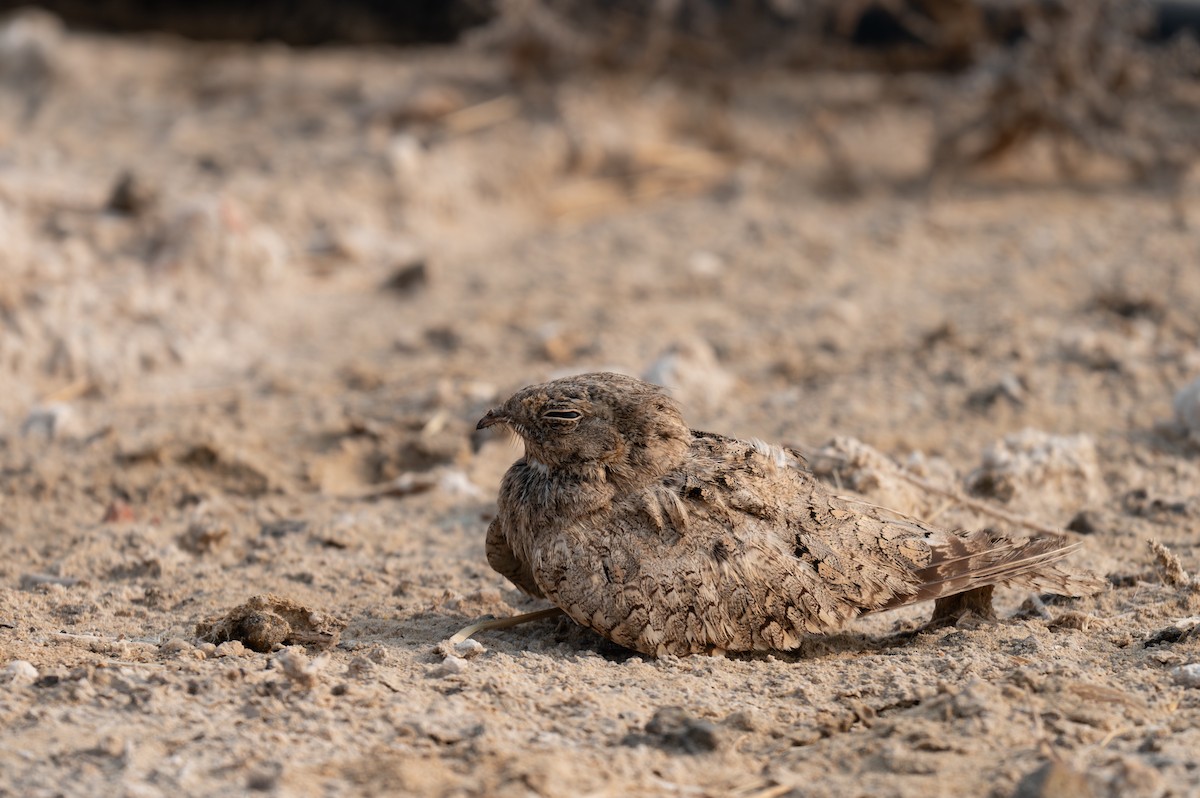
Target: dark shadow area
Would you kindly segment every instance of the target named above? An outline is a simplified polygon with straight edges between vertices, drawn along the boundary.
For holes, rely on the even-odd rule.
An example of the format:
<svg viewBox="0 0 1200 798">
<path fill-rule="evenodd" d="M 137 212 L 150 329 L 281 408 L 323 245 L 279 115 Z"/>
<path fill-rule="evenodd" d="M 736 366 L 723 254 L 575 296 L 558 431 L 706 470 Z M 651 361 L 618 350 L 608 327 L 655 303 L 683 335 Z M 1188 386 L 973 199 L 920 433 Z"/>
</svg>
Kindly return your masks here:
<svg viewBox="0 0 1200 798">
<path fill-rule="evenodd" d="M 674 14 L 671 24 L 688 39 L 682 49 L 709 56 L 713 43 L 733 44 L 745 54 L 762 54 L 764 45 L 777 44 L 799 33 L 808 45 L 814 32 L 828 41 L 840 40 L 854 49 L 886 54 L 884 65 L 896 68 L 961 68 L 975 61 L 974 45 L 980 36 L 1009 45 L 1025 37 L 1028 21 L 1017 6 L 919 0 L 841 4 L 834 2 L 807 4 L 803 11 L 766 0 L 687 0 L 670 13 L 632 0 L 545 0 L 539 5 L 550 12 L 587 22 L 594 32 L 603 28 L 620 29 L 622 40 L 633 30 L 648 29 L 665 21 L 664 13 Z M 116 32 L 164 32 L 200 40 L 275 41 L 301 46 L 332 44 L 435 44 L 456 42 L 464 32 L 493 20 L 504 12 L 497 0 L 347 0 L 333 4 L 319 0 L 267 0 L 255 3 L 218 0 L 201 4 L 166 0 L 48 0 L 36 3 L 0 0 L 0 13 L 32 5 L 54 13 L 72 28 Z M 1148 40 L 1165 41 L 1185 31 L 1200 32 L 1200 3 L 1181 0 L 1149 3 L 1153 19 L 1144 33 Z"/>
<path fill-rule="evenodd" d="M 454 42 L 464 30 L 486 22 L 493 15 L 488 0 L 345 0 L 335 3 L 318 0 L 267 0 L 250 3 L 226 0 L 198 3 L 154 0 L 48 0 L 35 4 L 60 16 L 69 27 L 110 32 L 165 32 L 202 40 L 274 41 L 304 46 L 338 43 L 368 44 L 375 43 L 409 44 Z M 0 2 L 0 12 L 33 4 L 7 0 Z"/>
</svg>

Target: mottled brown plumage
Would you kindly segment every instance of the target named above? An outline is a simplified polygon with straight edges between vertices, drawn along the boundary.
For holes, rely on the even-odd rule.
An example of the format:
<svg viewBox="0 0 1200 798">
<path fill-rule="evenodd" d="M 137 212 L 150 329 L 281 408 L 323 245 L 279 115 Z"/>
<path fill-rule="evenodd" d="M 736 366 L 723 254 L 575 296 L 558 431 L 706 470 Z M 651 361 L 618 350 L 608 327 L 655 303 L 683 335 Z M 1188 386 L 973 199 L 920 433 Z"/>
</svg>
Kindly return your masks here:
<svg viewBox="0 0 1200 798">
<path fill-rule="evenodd" d="M 595 372 L 527 387 L 479 421 L 480 428 L 504 423 L 523 439 L 526 453 L 506 473 L 499 492 L 499 512 L 487 532 L 487 556 L 492 567 L 530 595 L 549 599 L 577 622 L 626 647 L 650 654 L 791 649 L 803 635 L 835 632 L 862 614 L 956 595 L 1004 582 L 1073 595 L 1085 583 L 1053 565 L 1070 549 L 1060 537 L 1017 542 L 991 532 L 966 533 L 943 530 L 859 500 L 834 495 L 816 481 L 797 452 L 688 429 L 675 403 L 657 386 L 617 374 Z"/>
</svg>

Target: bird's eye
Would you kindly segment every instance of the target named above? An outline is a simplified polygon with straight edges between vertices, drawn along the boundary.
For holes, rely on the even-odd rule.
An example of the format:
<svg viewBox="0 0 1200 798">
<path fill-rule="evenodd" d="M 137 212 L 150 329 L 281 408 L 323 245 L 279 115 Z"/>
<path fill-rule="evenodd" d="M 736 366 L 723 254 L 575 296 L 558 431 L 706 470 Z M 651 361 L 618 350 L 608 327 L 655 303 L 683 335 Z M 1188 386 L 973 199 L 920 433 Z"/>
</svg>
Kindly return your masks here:
<svg viewBox="0 0 1200 798">
<path fill-rule="evenodd" d="M 575 410 L 565 409 L 563 410 L 549 410 L 543 414 L 543 418 L 554 420 L 576 421 L 582 417 L 582 413 Z"/>
</svg>

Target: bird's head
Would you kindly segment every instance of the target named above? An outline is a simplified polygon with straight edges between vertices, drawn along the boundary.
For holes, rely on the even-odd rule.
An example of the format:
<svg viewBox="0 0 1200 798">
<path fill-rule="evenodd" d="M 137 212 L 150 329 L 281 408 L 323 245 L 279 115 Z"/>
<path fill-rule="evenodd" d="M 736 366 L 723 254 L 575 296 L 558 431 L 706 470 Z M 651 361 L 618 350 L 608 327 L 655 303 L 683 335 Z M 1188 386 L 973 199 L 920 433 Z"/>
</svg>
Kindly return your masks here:
<svg viewBox="0 0 1200 798">
<path fill-rule="evenodd" d="M 504 423 L 525 442 L 526 459 L 552 470 L 584 471 L 602 469 L 608 479 L 629 485 L 658 478 L 676 465 L 686 451 L 691 435 L 675 403 L 656 385 L 620 374 L 601 372 L 568 377 L 523 388 L 498 407 L 491 410 L 478 422 L 477 429 Z"/>
</svg>

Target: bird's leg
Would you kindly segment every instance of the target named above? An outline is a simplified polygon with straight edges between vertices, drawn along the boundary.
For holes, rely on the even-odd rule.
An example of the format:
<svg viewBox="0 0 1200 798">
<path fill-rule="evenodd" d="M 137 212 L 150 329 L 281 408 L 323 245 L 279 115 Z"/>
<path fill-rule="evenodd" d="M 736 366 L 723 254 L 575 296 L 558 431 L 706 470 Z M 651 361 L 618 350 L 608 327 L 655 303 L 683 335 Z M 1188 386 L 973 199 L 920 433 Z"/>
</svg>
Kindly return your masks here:
<svg viewBox="0 0 1200 798">
<path fill-rule="evenodd" d="M 550 608 L 509 617 L 478 621 L 462 629 L 452 636 L 448 641 L 451 646 L 460 643 L 470 638 L 475 634 L 482 631 L 510 628 L 525 623 L 556 616 L 564 612 L 556 606 Z"/>
<path fill-rule="evenodd" d="M 992 603 L 994 586 L 988 585 L 961 593 L 936 599 L 932 618 L 926 626 L 926 630 L 956 625 L 963 616 L 972 613 L 988 620 L 996 618 Z"/>
</svg>

